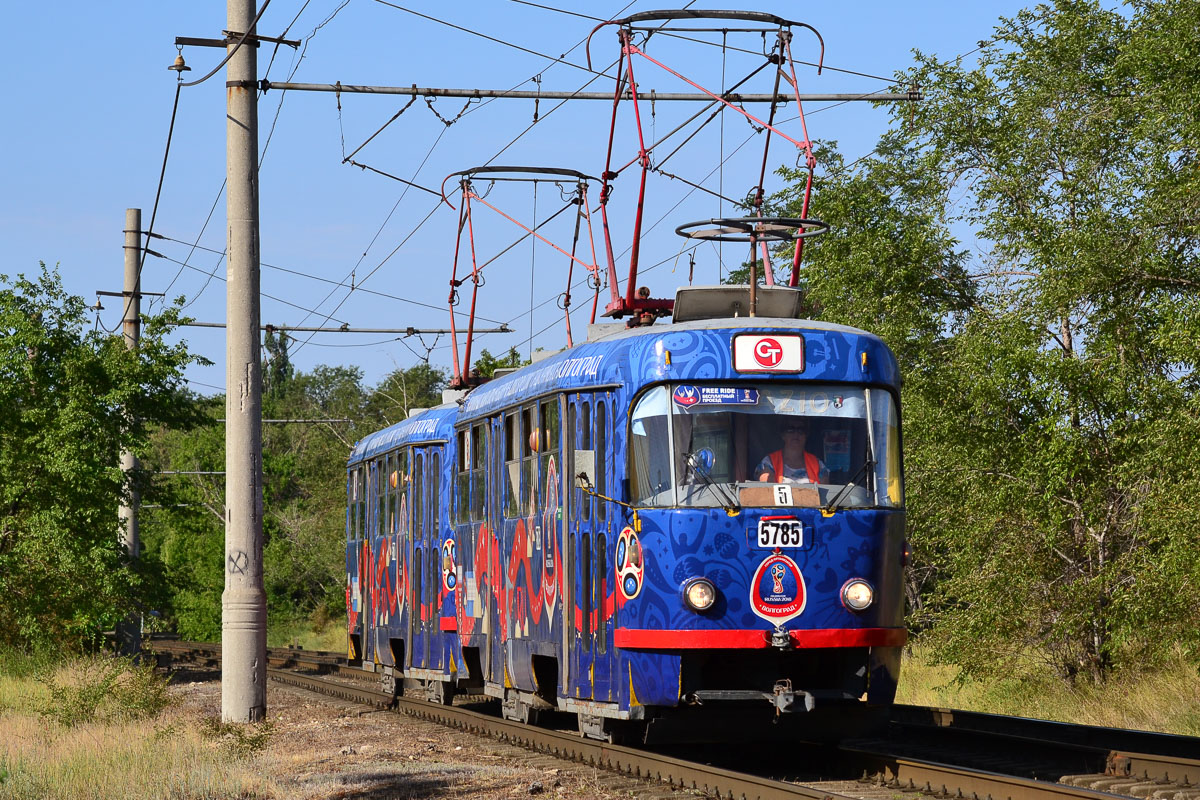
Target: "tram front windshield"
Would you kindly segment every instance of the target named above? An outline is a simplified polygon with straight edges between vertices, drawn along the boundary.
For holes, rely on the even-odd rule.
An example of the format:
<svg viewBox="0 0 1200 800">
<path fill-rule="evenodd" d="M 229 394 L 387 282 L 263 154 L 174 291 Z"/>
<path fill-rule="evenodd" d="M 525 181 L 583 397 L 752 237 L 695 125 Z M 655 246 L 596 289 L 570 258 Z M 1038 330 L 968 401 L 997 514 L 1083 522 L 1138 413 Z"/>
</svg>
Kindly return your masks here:
<svg viewBox="0 0 1200 800">
<path fill-rule="evenodd" d="M 808 384 L 707 385 L 677 384 L 652 387 L 635 402 L 631 416 L 631 486 L 635 505 L 646 507 L 727 507 L 787 505 L 821 507 L 899 507 L 902 503 L 898 419 L 892 395 L 884 389 Z M 800 487 L 800 491 L 775 490 L 778 485 Z"/>
</svg>

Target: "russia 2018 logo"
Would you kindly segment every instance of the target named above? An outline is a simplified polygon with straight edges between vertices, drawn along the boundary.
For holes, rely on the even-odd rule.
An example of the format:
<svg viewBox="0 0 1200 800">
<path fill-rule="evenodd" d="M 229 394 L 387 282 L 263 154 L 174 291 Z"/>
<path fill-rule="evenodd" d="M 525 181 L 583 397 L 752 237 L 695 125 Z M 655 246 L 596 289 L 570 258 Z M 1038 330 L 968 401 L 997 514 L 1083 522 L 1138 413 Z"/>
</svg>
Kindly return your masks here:
<svg viewBox="0 0 1200 800">
<path fill-rule="evenodd" d="M 443 542 L 442 549 L 442 577 L 444 590 L 448 594 L 454 594 L 457 583 L 457 578 L 455 570 L 455 544 L 454 540 L 448 539 Z"/>
<path fill-rule="evenodd" d="M 696 386 L 690 385 L 680 385 L 675 388 L 672 397 L 674 403 L 683 408 L 688 408 L 698 403 L 700 399 L 700 391 Z"/>
<path fill-rule="evenodd" d="M 751 582 L 750 599 L 752 611 L 758 616 L 776 625 L 784 623 L 801 615 L 806 605 L 806 593 L 802 575 L 797 564 L 789 557 L 777 553 L 769 556 L 758 567 Z"/>
<path fill-rule="evenodd" d="M 629 527 L 625 527 L 618 537 L 615 562 L 617 582 L 622 600 L 631 600 L 637 597 L 642 587 L 644 571 L 643 553 L 638 535 Z"/>
</svg>

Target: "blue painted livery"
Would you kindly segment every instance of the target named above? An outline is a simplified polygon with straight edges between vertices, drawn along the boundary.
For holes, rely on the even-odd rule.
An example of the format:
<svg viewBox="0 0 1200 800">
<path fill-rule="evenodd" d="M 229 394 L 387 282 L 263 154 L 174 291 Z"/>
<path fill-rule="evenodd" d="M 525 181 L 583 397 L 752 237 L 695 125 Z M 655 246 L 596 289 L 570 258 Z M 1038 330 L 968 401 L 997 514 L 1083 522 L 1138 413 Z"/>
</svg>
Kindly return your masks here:
<svg viewBox="0 0 1200 800">
<path fill-rule="evenodd" d="M 444 701 L 465 688 L 501 699 L 506 717 L 529 721 L 546 708 L 575 712 L 584 734 L 606 738 L 632 731 L 634 736 L 706 715 L 797 716 L 804 710 L 888 705 L 895 695 L 903 628 L 904 513 L 899 431 L 899 374 L 894 356 L 878 338 L 862 330 L 797 319 L 735 318 L 622 329 L 546 358 L 360 440 L 348 464 L 347 610 L 350 658 L 375 667 L 394 691 L 422 691 Z"/>
</svg>

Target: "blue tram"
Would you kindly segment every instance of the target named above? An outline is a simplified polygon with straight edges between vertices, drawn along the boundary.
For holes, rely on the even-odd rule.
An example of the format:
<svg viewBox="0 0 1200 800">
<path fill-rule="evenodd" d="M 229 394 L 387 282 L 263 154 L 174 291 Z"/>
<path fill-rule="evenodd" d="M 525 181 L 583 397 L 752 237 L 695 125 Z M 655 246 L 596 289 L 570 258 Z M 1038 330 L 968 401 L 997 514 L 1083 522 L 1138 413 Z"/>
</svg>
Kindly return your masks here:
<svg viewBox="0 0 1200 800">
<path fill-rule="evenodd" d="M 585 736 L 704 736 L 697 720 L 810 719 L 893 702 L 904 641 L 902 572 L 906 560 L 897 363 L 883 341 L 859 329 L 785 317 L 737 317 L 718 300 L 735 289 L 681 290 L 674 323 L 646 327 L 594 326 L 589 340 L 490 382 L 357 442 L 348 464 L 347 608 L 350 658 L 380 672 L 383 686 L 448 702 L 458 690 L 499 698 L 506 717 L 529 721 L 548 709 L 574 713 Z"/>
</svg>

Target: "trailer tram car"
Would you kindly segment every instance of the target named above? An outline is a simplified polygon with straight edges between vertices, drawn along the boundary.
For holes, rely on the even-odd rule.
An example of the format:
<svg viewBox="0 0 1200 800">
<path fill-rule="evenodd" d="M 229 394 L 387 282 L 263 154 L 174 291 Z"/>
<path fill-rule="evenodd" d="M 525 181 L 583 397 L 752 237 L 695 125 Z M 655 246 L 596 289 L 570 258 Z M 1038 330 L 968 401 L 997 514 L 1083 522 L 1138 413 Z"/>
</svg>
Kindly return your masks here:
<svg viewBox="0 0 1200 800">
<path fill-rule="evenodd" d="M 505 717 L 529 722 L 548 709 L 576 713 L 581 733 L 601 739 L 719 739 L 740 736 L 758 721 L 821 726 L 894 701 L 902 644 L 902 571 L 906 559 L 896 360 L 880 339 L 862 330 L 787 317 L 737 317 L 725 289 L 680 289 L 673 324 L 646 327 L 596 326 L 588 341 L 475 388 L 464 396 L 362 439 L 348 464 L 347 598 L 350 658 L 380 672 L 384 687 L 449 702 L 457 690 L 499 698 Z M 785 474 L 782 440 L 786 429 L 806 429 L 804 466 Z"/>
</svg>

